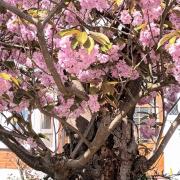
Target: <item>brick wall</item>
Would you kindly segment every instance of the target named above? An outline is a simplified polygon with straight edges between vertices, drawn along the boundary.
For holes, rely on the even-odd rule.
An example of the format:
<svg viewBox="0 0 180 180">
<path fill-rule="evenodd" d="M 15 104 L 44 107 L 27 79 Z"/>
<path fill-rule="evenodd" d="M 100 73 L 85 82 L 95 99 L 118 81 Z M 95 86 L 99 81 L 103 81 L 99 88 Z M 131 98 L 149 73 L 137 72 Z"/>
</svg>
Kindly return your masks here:
<svg viewBox="0 0 180 180">
<path fill-rule="evenodd" d="M 9 150 L 7 149 L 0 149 L 0 169 L 3 169 L 1 168 L 6 169 L 6 168 L 9 169 L 17 169 L 17 159 L 16 155 Z"/>
</svg>

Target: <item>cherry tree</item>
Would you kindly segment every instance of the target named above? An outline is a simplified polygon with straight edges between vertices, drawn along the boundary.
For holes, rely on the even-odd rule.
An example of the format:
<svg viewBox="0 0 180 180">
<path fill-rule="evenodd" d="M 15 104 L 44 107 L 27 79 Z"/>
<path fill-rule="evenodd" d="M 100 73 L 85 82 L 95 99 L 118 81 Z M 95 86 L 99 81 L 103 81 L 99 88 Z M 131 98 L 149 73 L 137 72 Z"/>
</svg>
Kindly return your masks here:
<svg viewBox="0 0 180 180">
<path fill-rule="evenodd" d="M 140 178 L 157 161 L 180 122 L 179 114 L 163 137 L 163 132 L 166 120 L 166 113 L 172 109 L 177 102 L 177 95 L 179 91 L 180 73 L 180 17 L 179 0 L 57 0 L 0 0 L 0 112 L 6 119 L 7 123 L 12 125 L 12 130 L 0 125 L 0 140 L 5 144 L 23 161 L 33 169 L 42 171 L 57 180 L 78 179 L 131 180 Z M 44 114 L 58 120 L 70 136 L 71 142 L 65 145 L 63 153 L 53 152 L 44 144 L 42 135 L 36 134 L 31 125 L 31 115 L 34 109 L 38 109 Z M 135 106 L 151 103 L 157 96 L 161 96 L 163 111 L 163 123 L 158 125 L 156 113 L 147 115 L 143 124 L 140 129 L 141 133 L 145 138 L 154 140 L 155 146 L 151 156 L 147 158 L 138 152 L 138 144 L 139 140 L 137 126 L 134 120 Z M 75 122 L 86 122 L 86 126 L 80 129 L 68 122 L 68 118 L 73 118 Z M 24 118 L 21 113 L 24 109 L 28 109 L 28 119 Z M 90 115 L 90 121 L 81 116 L 87 111 Z M 11 112 L 10 118 L 5 116 L 4 111 Z M 115 141 L 115 135 L 119 137 Z M 30 148 L 24 145 L 29 144 Z"/>
</svg>

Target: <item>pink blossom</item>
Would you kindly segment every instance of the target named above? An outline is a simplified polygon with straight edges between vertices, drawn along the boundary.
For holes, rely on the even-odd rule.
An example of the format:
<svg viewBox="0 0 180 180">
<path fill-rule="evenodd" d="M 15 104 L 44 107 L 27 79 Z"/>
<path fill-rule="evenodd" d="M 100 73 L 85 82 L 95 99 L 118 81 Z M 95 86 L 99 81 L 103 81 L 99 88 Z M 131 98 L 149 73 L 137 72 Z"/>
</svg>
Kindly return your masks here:
<svg viewBox="0 0 180 180">
<path fill-rule="evenodd" d="M 66 100 L 62 97 L 60 97 L 59 104 L 61 105 L 56 106 L 54 110 L 55 112 L 56 113 L 57 113 L 59 117 L 68 117 L 70 114 L 71 110 L 70 109 L 71 107 L 74 103 L 74 99 L 70 99 Z"/>
<path fill-rule="evenodd" d="M 152 100 L 152 99 L 156 97 L 157 93 L 154 91 L 152 92 L 151 92 L 149 96 L 146 96 L 140 99 L 138 103 L 140 105 L 149 104 Z"/>
<path fill-rule="evenodd" d="M 8 91 L 10 88 L 11 87 L 10 82 L 1 78 L 0 79 L 0 95 L 1 95 Z"/>
<path fill-rule="evenodd" d="M 132 24 L 133 26 L 137 26 L 141 24 L 142 24 L 143 20 L 142 16 L 140 12 L 141 11 L 135 11 L 133 14 L 133 20 Z"/>
<path fill-rule="evenodd" d="M 139 77 L 139 73 L 134 68 L 127 65 L 124 60 L 119 61 L 116 65 L 114 69 L 114 66 L 111 71 L 113 77 L 117 78 L 120 77 L 129 78 L 133 80 L 138 78 Z"/>
<path fill-rule="evenodd" d="M 108 1 L 106 0 L 80 0 L 80 4 L 82 9 L 93 10 L 91 9 L 95 8 L 99 11 L 102 12 L 103 10 L 107 10 L 109 7 Z"/>
<path fill-rule="evenodd" d="M 140 130 L 140 131 L 143 137 L 148 139 L 154 137 L 152 136 L 156 136 L 158 132 L 157 131 L 156 129 L 158 128 L 155 128 L 156 122 L 155 118 L 149 118 L 141 125 Z"/>
<path fill-rule="evenodd" d="M 88 102 L 89 107 L 92 112 L 92 113 L 97 112 L 99 111 L 100 107 L 100 105 L 98 101 L 98 96 L 96 95 L 89 95 L 89 99 Z"/>
<path fill-rule="evenodd" d="M 155 8 L 159 7 L 159 6 L 161 2 L 161 0 L 140 0 L 140 5 L 144 8 L 142 9 L 147 9 L 152 10 L 150 9 Z"/>
<path fill-rule="evenodd" d="M 78 77 L 80 80 L 80 81 L 85 82 L 90 82 L 96 79 L 100 79 L 99 80 L 101 79 L 104 74 L 105 76 L 105 74 L 102 70 L 98 70 L 97 68 L 97 70 L 93 70 L 89 69 L 90 70 L 81 71 L 79 72 Z"/>
<path fill-rule="evenodd" d="M 39 67 L 45 70 L 46 71 L 47 71 L 47 67 L 45 63 L 45 61 L 41 52 L 34 52 L 33 57 L 32 58 L 36 65 L 37 63 L 38 67 Z"/>
<path fill-rule="evenodd" d="M 179 16 L 175 13 L 172 13 L 169 17 L 170 20 L 177 30 L 180 29 L 180 20 Z"/>
<path fill-rule="evenodd" d="M 148 46 L 152 47 L 154 44 L 154 40 L 156 40 L 156 39 L 159 35 L 160 31 L 159 27 L 156 27 L 158 26 L 154 23 L 150 23 L 150 27 L 149 27 L 146 29 L 145 30 L 141 30 L 140 35 L 140 39 L 139 39 L 143 46 Z"/>
<path fill-rule="evenodd" d="M 109 57 L 111 61 L 118 61 L 120 56 L 119 50 L 120 52 L 123 48 L 124 50 L 125 44 L 124 44 L 120 46 L 116 45 L 112 45 L 112 47 L 108 52 Z"/>
<path fill-rule="evenodd" d="M 121 13 L 120 20 L 121 20 L 123 24 L 130 24 L 132 20 L 132 18 L 127 10 L 123 10 Z"/>
<path fill-rule="evenodd" d="M 66 38 L 62 38 L 64 39 L 60 40 L 60 44 L 62 44 L 61 49 L 58 54 L 58 63 L 61 68 L 66 70 L 68 72 L 73 74 L 77 74 L 83 70 L 87 69 L 93 63 L 97 62 L 98 48 L 99 47 L 94 47 L 93 52 L 92 50 L 91 54 L 88 54 L 87 50 L 83 48 L 80 48 L 80 49 L 76 51 L 71 48 L 71 43 L 68 37 Z"/>
</svg>

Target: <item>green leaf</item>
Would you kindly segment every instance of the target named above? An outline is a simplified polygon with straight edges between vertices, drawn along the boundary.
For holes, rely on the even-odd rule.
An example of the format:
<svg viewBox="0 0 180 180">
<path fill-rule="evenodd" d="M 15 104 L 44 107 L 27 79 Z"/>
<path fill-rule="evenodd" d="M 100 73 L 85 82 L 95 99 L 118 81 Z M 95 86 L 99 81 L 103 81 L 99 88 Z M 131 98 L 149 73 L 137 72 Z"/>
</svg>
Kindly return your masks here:
<svg viewBox="0 0 180 180">
<path fill-rule="evenodd" d="M 52 111 L 54 107 L 54 105 L 50 104 L 44 107 L 47 111 Z"/>
<path fill-rule="evenodd" d="M 86 32 L 81 32 L 76 34 L 76 38 L 79 43 L 83 45 L 87 40 L 88 38 L 88 36 Z"/>
<path fill-rule="evenodd" d="M 94 43 L 95 45 L 93 38 L 92 37 L 88 37 L 87 41 L 85 42 L 84 46 L 87 50 L 89 54 L 91 53 L 94 47 Z"/>
</svg>

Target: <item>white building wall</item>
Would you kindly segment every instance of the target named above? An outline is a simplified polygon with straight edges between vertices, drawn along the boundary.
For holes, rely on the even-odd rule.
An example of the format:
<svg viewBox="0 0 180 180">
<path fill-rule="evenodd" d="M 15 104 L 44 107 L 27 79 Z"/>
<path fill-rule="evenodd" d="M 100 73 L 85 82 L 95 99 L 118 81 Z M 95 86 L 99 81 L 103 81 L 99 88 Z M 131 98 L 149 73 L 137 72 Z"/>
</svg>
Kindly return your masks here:
<svg viewBox="0 0 180 180">
<path fill-rule="evenodd" d="M 178 174 L 176 173 L 180 172 L 180 126 L 179 126 L 173 135 L 166 147 L 164 151 L 164 173 L 167 174 Z M 178 116 L 176 115 L 168 115 L 166 125 L 165 127 L 164 134 L 166 133 L 171 125 L 171 124 L 175 119 Z M 180 180 L 180 176 L 176 176 L 172 178 L 174 179 L 172 180 L 178 179 L 176 180 Z M 180 103 L 178 103 L 178 112 L 180 112 Z"/>
</svg>

